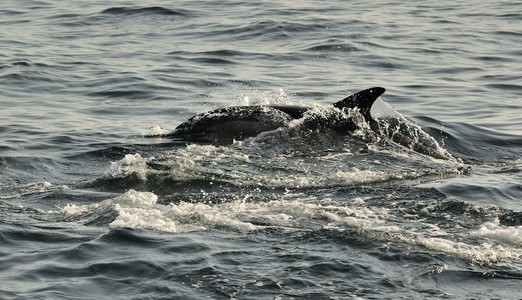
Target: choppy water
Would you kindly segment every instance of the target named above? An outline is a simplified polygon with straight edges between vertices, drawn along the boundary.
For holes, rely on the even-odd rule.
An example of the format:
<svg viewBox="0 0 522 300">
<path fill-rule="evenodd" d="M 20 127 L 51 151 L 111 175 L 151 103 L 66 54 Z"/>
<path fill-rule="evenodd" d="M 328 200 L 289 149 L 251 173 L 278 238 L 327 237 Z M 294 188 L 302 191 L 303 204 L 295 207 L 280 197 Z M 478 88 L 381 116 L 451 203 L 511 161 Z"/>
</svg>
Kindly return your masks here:
<svg viewBox="0 0 522 300">
<path fill-rule="evenodd" d="M 276 1 L 185 1 L 177 3 L 170 1 L 7 1 L 0 2 L 0 299 L 291 299 L 298 298 L 331 299 L 362 298 L 518 299 L 522 297 L 522 85 L 522 4 L 515 1 Z M 436 139 L 456 160 L 440 160 L 408 150 L 389 141 L 370 139 L 363 133 L 350 137 L 280 130 L 228 146 L 192 144 L 155 136 L 167 133 L 193 114 L 223 106 L 253 104 L 300 104 L 323 107 L 353 92 L 373 86 L 383 86 L 387 89 L 374 114 L 401 114 Z"/>
</svg>

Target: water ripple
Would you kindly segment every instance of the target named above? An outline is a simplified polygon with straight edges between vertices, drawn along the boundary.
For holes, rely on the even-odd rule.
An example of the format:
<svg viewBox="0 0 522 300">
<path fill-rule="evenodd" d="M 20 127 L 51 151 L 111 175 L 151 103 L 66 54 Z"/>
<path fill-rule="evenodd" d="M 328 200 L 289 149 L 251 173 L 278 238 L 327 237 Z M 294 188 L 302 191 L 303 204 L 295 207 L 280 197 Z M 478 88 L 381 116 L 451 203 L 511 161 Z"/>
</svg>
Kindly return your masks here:
<svg viewBox="0 0 522 300">
<path fill-rule="evenodd" d="M 184 16 L 189 14 L 188 11 L 181 9 L 171 9 L 159 6 L 151 6 L 149 7 L 113 7 L 103 10 L 98 14 L 105 14 L 119 16 L 124 15 L 122 16 L 151 15 L 155 15 L 178 16 Z"/>
<path fill-rule="evenodd" d="M 521 163 L 522 139 L 520 45 L 520 4 L 515 1 L 373 1 L 337 1 L 188 1 L 177 3 L 161 0 L 151 5 L 132 0 L 109 3 L 103 1 L 3 0 L 0 12 L 0 134 L 0 260 L 1 298 L 27 299 L 116 298 L 356 298 L 516 298 L 520 283 Z M 196 145 L 164 137 L 192 114 L 219 107 L 249 104 L 293 104 L 322 108 L 360 89 L 377 85 L 387 87 L 380 101 L 383 111 L 409 119 L 465 163 L 443 162 L 417 154 L 386 139 L 357 136 L 346 139 L 321 132 L 278 132 L 228 146 Z"/>
</svg>

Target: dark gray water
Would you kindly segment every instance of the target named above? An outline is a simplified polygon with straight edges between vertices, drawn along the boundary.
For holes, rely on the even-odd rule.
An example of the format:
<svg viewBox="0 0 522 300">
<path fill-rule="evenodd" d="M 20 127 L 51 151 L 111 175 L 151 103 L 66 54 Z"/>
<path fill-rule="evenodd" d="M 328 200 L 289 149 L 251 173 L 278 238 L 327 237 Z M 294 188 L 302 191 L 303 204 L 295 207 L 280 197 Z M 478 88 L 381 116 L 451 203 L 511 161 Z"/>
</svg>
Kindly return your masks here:
<svg viewBox="0 0 522 300">
<path fill-rule="evenodd" d="M 110 1 L 7 1 L 0 3 L 0 299 L 348 299 L 464 299 L 522 299 L 522 47 L 522 4 L 516 1 L 300 1 L 213 1 Z M 437 150 L 449 154 L 453 159 L 443 160 L 420 154 L 363 130 L 349 137 L 286 128 L 227 146 L 196 144 L 160 137 L 197 112 L 226 106 L 252 104 L 296 104 L 316 107 L 319 112 L 349 94 L 376 85 L 388 89 L 372 112 L 379 117 L 395 115 L 435 140 Z"/>
</svg>

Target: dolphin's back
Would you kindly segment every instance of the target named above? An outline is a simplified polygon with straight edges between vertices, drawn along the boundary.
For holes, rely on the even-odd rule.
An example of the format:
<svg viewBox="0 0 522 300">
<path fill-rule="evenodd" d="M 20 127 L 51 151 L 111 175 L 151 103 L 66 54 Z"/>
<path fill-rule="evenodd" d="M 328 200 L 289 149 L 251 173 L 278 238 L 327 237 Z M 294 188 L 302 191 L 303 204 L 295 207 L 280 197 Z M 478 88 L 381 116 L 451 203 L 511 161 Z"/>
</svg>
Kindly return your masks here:
<svg viewBox="0 0 522 300">
<path fill-rule="evenodd" d="M 308 108 L 293 106 L 237 106 L 218 109 L 199 114 L 192 117 L 178 126 L 175 130 L 172 135 L 194 140 L 228 140 L 233 139 L 240 140 L 248 137 L 252 137 L 264 132 L 276 129 L 286 125 L 293 119 L 302 117 L 304 112 L 308 110 Z"/>
<path fill-rule="evenodd" d="M 297 106 L 276 106 L 274 105 L 269 107 L 274 108 L 283 112 L 289 115 L 294 119 L 299 119 L 303 117 L 305 112 L 309 111 L 312 108 L 307 107 Z"/>
</svg>

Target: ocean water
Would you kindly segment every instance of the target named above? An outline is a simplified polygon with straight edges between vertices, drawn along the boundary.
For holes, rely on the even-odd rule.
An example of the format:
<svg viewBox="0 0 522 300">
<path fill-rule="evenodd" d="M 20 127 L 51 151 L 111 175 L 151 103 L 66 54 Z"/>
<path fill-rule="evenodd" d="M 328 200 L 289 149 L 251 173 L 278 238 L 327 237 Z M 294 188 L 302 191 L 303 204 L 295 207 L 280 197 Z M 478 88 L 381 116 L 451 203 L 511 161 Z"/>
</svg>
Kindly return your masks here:
<svg viewBox="0 0 522 300">
<path fill-rule="evenodd" d="M 0 6 L 0 299 L 502 299 L 522 299 L 522 3 L 515 1 L 222 1 L 25 1 L 3 0 Z M 371 112 L 377 117 L 396 116 L 436 140 L 438 149 L 451 154 L 451 159 L 438 159 L 412 151 L 383 138 L 374 138 L 365 130 L 343 137 L 320 131 L 308 132 L 284 128 L 229 145 L 196 144 L 164 136 L 192 115 L 220 107 L 253 104 L 292 104 L 313 106 L 320 111 L 351 93 L 376 85 L 388 89 Z"/>
</svg>

